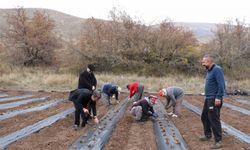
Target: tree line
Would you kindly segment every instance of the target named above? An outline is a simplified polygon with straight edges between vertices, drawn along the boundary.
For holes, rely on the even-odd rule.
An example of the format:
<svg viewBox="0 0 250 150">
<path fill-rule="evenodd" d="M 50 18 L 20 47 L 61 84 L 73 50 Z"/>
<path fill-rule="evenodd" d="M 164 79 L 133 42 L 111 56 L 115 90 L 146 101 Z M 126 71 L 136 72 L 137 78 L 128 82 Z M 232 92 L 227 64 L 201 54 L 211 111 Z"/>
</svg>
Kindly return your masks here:
<svg viewBox="0 0 250 150">
<path fill-rule="evenodd" d="M 106 21 L 93 18 L 87 19 L 82 27 L 81 36 L 76 43 L 69 43 L 66 48 L 71 51 L 70 55 L 74 56 L 74 61 L 68 64 L 72 65 L 78 69 L 89 63 L 93 63 L 97 66 L 97 70 L 101 72 L 108 72 L 121 73 L 128 72 L 152 76 L 163 76 L 169 73 L 180 73 L 193 75 L 204 71 L 200 63 L 201 56 L 207 53 L 214 55 L 218 62 L 225 70 L 226 74 L 237 76 L 245 71 L 249 65 L 250 52 L 249 47 L 249 38 L 250 34 L 248 26 L 243 22 L 236 20 L 235 22 L 231 21 L 218 25 L 216 30 L 214 39 L 208 43 L 204 44 L 199 43 L 192 31 L 180 26 L 176 26 L 172 21 L 167 19 L 162 21 L 156 25 L 146 25 L 138 19 L 134 19 L 125 12 L 113 8 L 110 12 L 110 20 Z M 5 48 L 9 53 L 11 63 L 27 66 L 46 65 L 54 65 L 55 50 L 62 47 L 61 41 L 53 31 L 55 24 L 53 20 L 44 12 L 36 11 L 32 17 L 28 17 L 24 8 L 18 8 L 16 13 L 8 16 L 7 21 L 10 27 L 6 29 L 5 38 Z M 64 56 L 69 58 L 72 60 L 71 56 Z"/>
</svg>

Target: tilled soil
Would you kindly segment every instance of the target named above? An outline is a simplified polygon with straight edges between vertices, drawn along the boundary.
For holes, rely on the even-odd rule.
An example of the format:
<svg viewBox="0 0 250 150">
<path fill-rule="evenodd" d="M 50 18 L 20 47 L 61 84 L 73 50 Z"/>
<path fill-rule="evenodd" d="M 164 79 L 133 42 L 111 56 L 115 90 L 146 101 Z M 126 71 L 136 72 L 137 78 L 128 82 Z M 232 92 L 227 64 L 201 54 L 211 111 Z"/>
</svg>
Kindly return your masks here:
<svg viewBox="0 0 250 150">
<path fill-rule="evenodd" d="M 74 118 L 74 114 L 70 114 L 69 116 L 64 119 L 60 120 L 52 125 L 41 130 L 37 133 L 35 133 L 12 144 L 8 147 L 8 149 L 13 150 L 20 150 L 32 149 L 32 150 L 36 149 L 40 150 L 49 149 L 63 150 L 68 149 L 71 144 L 79 137 L 87 132 L 89 128 L 91 128 L 95 127 L 95 125 L 92 121 L 83 128 L 77 131 L 76 132 L 73 128 Z M 108 108 L 101 103 L 101 101 L 100 100 L 97 104 L 97 116 L 99 119 L 107 113 L 108 109 Z M 126 95 L 122 95 L 121 94 L 120 99 L 125 99 Z M 116 105 L 115 101 L 112 101 L 113 104 Z M 70 102 L 68 102 L 71 103 L 72 108 L 74 103 Z"/>
<path fill-rule="evenodd" d="M 109 141 L 105 147 L 105 150 L 118 150 L 116 149 L 123 150 L 140 150 L 144 149 L 151 150 L 156 150 L 157 148 L 156 147 L 155 138 L 154 134 L 152 121 L 149 120 L 145 122 L 138 122 L 133 118 L 129 112 L 131 106 L 129 106 L 124 115 L 121 121 L 117 124 L 115 129 Z"/>
<path fill-rule="evenodd" d="M 248 115 L 243 114 L 239 112 L 235 111 L 225 107 L 222 107 L 221 112 L 221 119 L 226 123 L 243 132 L 249 135 L 250 135 L 250 130 L 249 126 L 250 122 L 250 116 Z M 198 107 L 202 110 L 203 106 L 203 101 L 202 99 L 198 99 L 195 97 L 191 97 L 185 100 L 189 101 L 188 102 Z"/>
<path fill-rule="evenodd" d="M 80 136 L 86 133 L 89 128 L 93 128 L 95 126 L 92 120 L 86 127 L 85 127 L 75 132 L 72 127 L 74 120 L 74 115 L 70 114 L 64 119 L 62 119 L 51 125 L 42 129 L 39 131 L 19 140 L 16 142 L 9 145 L 8 149 L 14 150 L 39 149 L 52 149 L 65 150 Z M 136 122 L 129 113 L 130 105 L 123 117 L 118 123 L 115 128 L 109 141 L 105 147 L 105 149 L 110 150 L 124 149 L 135 150 L 146 149 L 153 150 L 157 149 L 155 141 L 155 137 L 153 129 L 153 125 L 150 120 L 143 123 Z M 199 142 L 199 136 L 203 134 L 203 127 L 199 116 L 192 112 L 184 108 L 182 110 L 182 116 L 179 118 L 170 118 L 172 120 L 180 131 L 191 150 L 204 150 L 209 149 L 209 147 L 213 142 Z M 0 121 L 0 136 L 8 134 L 60 112 L 74 106 L 71 101 L 66 101 L 52 108 L 36 112 L 33 112 L 16 116 L 15 117 Z M 249 129 L 246 127 L 250 122 L 249 116 L 242 114 L 226 108 L 222 108 L 221 116 L 223 121 L 236 128 L 250 135 Z M 39 92 L 17 91 L 4 91 L 11 96 L 22 95 L 27 94 L 31 94 L 37 97 L 50 96 L 50 100 L 55 99 L 67 99 L 69 93 L 51 92 Z M 248 149 L 250 145 L 243 143 L 231 136 L 223 134 L 223 141 L 224 147 L 221 149 L 228 150 Z M 202 109 L 203 103 L 203 96 L 186 96 L 185 99 L 192 104 Z M 105 106 L 99 101 L 97 104 L 97 110 L 98 118 L 100 118 L 106 114 L 109 108 Z M 3 112 L 7 112 L 15 110 L 19 110 L 37 106 L 38 102 L 27 104 L 16 108 L 4 110 Z M 234 97 L 227 97 L 225 101 L 237 106 L 248 109 L 250 109 L 249 106 L 233 101 Z M 128 95 L 128 93 L 122 93 L 120 97 L 121 100 L 125 99 Z M 113 101 L 114 105 L 115 101 Z"/>
</svg>

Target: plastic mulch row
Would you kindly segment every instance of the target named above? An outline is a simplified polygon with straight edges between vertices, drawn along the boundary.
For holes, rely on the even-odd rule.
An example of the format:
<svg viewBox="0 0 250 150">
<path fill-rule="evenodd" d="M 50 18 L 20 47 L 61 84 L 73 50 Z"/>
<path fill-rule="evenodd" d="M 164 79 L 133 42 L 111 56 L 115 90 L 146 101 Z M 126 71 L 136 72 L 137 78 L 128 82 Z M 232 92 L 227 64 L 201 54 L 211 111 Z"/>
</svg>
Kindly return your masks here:
<svg viewBox="0 0 250 150">
<path fill-rule="evenodd" d="M 7 109 L 16 107 L 22 105 L 27 104 L 32 102 L 41 101 L 47 100 L 50 98 L 48 97 L 42 97 L 40 98 L 35 98 L 24 100 L 19 101 L 10 103 L 0 104 L 0 110 L 3 109 Z"/>
<path fill-rule="evenodd" d="M 5 97 L 9 96 L 7 95 L 9 94 L 1 93 L 0 94 L 0 98 Z"/>
<path fill-rule="evenodd" d="M 71 150 L 99 150 L 103 148 L 104 146 L 108 141 L 112 133 L 112 131 L 116 124 L 122 117 L 128 105 L 128 99 L 127 99 L 122 102 L 115 108 L 108 111 L 100 120 L 99 124 L 94 128 L 90 128 L 88 132 L 84 135 L 77 139 L 69 148 Z"/>
<path fill-rule="evenodd" d="M 228 103 L 223 103 L 223 107 L 226 107 L 231 109 L 235 111 L 237 111 L 244 114 L 249 115 L 250 115 L 250 110 L 249 110 L 236 106 L 233 105 Z"/>
<path fill-rule="evenodd" d="M 34 124 L 28 126 L 22 129 L 12 133 L 3 137 L 0 137 L 0 148 L 4 149 L 7 148 L 8 145 L 16 141 L 33 133 L 40 130 L 41 129 L 54 123 L 59 120 L 64 118 L 69 114 L 74 112 L 76 110 L 73 108 L 69 108 L 71 109 L 68 109 L 55 115 L 49 117 Z"/>
<path fill-rule="evenodd" d="M 249 136 L 246 134 L 238 130 L 233 127 L 222 121 L 221 120 L 222 127 L 226 133 L 227 133 L 233 136 L 241 141 L 245 142 L 249 144 L 250 144 L 250 136 Z M 183 101 L 183 104 L 186 108 L 195 113 L 198 115 L 201 115 L 201 111 L 198 107 L 194 106 L 186 101 Z"/>
<path fill-rule="evenodd" d="M 155 134 L 156 139 L 157 149 L 161 150 L 166 149 L 181 150 L 190 149 L 181 135 L 179 131 L 172 122 L 168 119 L 166 110 L 160 100 L 159 100 L 157 104 L 155 105 L 154 106 L 154 110 L 158 113 L 159 117 L 154 121 L 153 122 L 153 126 Z"/>
<path fill-rule="evenodd" d="M 241 99 L 235 99 L 236 101 L 244 104 L 250 105 L 250 101 Z"/>
<path fill-rule="evenodd" d="M 4 98 L 0 98 L 0 102 L 7 101 L 12 101 L 26 98 L 32 97 L 34 95 L 20 95 L 22 96 L 17 96 Z"/>
<path fill-rule="evenodd" d="M 13 117 L 17 115 L 19 115 L 31 112 L 44 110 L 48 108 L 53 107 L 67 100 L 54 100 L 52 101 L 48 101 L 50 102 L 43 103 L 35 107 L 30 108 L 21 110 L 13 111 L 5 113 L 1 115 L 0 116 L 0 121 L 6 119 Z"/>
</svg>

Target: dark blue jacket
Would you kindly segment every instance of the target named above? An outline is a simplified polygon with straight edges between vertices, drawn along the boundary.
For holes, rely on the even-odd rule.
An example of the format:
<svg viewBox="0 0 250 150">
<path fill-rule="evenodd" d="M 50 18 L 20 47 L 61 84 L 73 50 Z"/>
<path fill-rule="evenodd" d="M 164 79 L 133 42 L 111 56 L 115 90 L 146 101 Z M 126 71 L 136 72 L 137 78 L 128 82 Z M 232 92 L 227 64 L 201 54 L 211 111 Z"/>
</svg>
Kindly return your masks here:
<svg viewBox="0 0 250 150">
<path fill-rule="evenodd" d="M 102 92 L 106 94 L 110 97 L 115 94 L 115 97 L 117 101 L 118 99 L 118 86 L 117 85 L 109 84 L 105 84 L 102 90 Z"/>
<path fill-rule="evenodd" d="M 222 99 L 225 93 L 225 86 L 224 75 L 223 71 L 221 67 L 215 64 L 209 69 L 206 76 L 205 89 L 205 98 L 208 99 Z"/>
</svg>

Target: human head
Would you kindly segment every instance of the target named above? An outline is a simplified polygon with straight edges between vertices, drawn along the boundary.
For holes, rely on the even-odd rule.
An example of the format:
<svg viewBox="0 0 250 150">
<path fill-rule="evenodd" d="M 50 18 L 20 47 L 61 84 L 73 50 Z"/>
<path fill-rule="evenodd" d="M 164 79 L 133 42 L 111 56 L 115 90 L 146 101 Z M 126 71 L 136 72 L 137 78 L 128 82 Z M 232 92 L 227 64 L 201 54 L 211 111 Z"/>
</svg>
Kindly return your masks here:
<svg viewBox="0 0 250 150">
<path fill-rule="evenodd" d="M 167 92 L 166 89 L 162 89 L 159 91 L 159 95 L 162 97 L 166 96 Z"/>
<path fill-rule="evenodd" d="M 93 91 L 93 93 L 91 97 L 92 101 L 96 101 L 100 99 L 101 97 L 101 93 L 97 91 Z"/>
<path fill-rule="evenodd" d="M 202 60 L 202 66 L 203 66 L 208 70 L 211 68 L 214 63 L 212 56 L 208 55 L 204 55 L 203 59 Z"/>
<path fill-rule="evenodd" d="M 89 64 L 88 63 L 87 68 L 90 72 L 94 72 L 95 70 L 95 66 L 93 64 Z"/>
<path fill-rule="evenodd" d="M 150 95 L 149 98 L 150 99 L 150 103 L 154 105 L 155 103 L 156 105 L 157 101 L 158 97 L 153 95 Z"/>
</svg>

